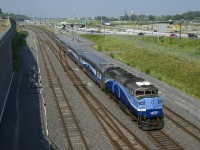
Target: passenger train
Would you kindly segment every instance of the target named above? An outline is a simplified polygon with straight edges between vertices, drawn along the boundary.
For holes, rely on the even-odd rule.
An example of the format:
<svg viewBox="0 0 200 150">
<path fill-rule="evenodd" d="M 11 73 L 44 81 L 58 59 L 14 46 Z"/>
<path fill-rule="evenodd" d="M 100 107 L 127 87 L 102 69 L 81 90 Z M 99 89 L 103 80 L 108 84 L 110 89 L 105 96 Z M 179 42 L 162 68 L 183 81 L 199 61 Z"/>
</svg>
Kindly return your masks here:
<svg viewBox="0 0 200 150">
<path fill-rule="evenodd" d="M 138 77 L 131 73 L 130 73 L 116 65 L 112 64 L 111 61 L 101 57 L 93 52 L 89 50 L 85 49 L 79 44 L 68 39 L 60 35 L 56 35 L 56 41 L 59 43 L 64 43 L 66 46 L 66 51 L 69 56 L 73 61 L 77 63 L 79 67 L 83 69 L 101 89 L 107 93 L 112 94 L 112 97 L 116 99 L 125 112 L 129 114 L 138 122 L 138 126 L 143 130 L 149 130 L 162 129 L 164 126 L 164 116 L 162 107 L 163 103 L 162 99 L 158 96 L 158 88 L 157 88 L 149 82 L 142 78 Z"/>
</svg>

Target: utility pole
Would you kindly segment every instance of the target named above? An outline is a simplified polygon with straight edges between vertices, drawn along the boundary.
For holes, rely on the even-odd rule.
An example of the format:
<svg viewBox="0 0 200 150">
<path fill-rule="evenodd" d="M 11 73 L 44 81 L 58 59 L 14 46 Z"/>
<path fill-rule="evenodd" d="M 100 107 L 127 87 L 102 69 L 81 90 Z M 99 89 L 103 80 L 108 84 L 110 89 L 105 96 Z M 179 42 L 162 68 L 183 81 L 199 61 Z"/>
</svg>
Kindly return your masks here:
<svg viewBox="0 0 200 150">
<path fill-rule="evenodd" d="M 179 38 L 181 38 L 181 30 L 182 26 L 181 25 L 181 20 L 180 22 L 179 26 L 180 25 Z"/>
</svg>

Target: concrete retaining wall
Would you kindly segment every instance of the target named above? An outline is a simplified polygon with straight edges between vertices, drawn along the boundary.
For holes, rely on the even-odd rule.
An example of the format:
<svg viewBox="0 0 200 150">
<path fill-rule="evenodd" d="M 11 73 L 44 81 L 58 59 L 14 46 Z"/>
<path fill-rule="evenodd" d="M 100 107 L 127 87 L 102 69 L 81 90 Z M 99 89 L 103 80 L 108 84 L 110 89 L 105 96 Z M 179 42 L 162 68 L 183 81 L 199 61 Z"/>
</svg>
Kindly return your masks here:
<svg viewBox="0 0 200 150">
<path fill-rule="evenodd" d="M 2 117 L 5 105 L 8 92 L 8 91 L 12 77 L 13 72 L 12 55 L 12 39 L 14 36 L 16 32 L 16 21 L 13 19 L 8 17 L 9 25 L 3 33 L 1 33 L 0 38 L 0 123 Z"/>
</svg>

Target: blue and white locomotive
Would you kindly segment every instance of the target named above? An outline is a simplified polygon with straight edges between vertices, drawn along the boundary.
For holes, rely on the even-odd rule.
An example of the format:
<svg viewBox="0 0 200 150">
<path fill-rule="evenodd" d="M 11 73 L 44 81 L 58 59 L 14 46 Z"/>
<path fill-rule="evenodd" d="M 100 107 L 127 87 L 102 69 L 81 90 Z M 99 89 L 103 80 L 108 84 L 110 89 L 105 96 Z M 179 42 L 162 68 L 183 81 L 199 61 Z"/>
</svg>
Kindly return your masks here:
<svg viewBox="0 0 200 150">
<path fill-rule="evenodd" d="M 79 67 L 83 69 L 100 87 L 103 90 L 107 93 L 112 94 L 112 97 L 114 97 L 123 109 L 135 119 L 138 123 L 139 127 L 143 130 L 147 130 L 162 129 L 164 126 L 164 116 L 162 106 L 163 102 L 161 98 L 160 98 L 158 94 L 158 90 L 155 86 L 141 78 L 134 75 L 117 66 L 112 64 L 111 61 L 97 55 L 93 52 L 85 49 L 78 44 L 70 41 L 60 36 L 56 38 L 67 45 L 67 52 L 71 59 L 77 63 Z"/>
</svg>

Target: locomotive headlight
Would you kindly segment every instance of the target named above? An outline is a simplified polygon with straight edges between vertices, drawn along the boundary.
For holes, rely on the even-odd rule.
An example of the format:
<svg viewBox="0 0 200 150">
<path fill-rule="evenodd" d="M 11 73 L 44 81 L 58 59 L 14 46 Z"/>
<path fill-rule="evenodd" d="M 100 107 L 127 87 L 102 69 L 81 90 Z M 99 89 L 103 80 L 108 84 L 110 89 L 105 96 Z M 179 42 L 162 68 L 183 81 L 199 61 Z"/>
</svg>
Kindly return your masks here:
<svg viewBox="0 0 200 150">
<path fill-rule="evenodd" d="M 139 105 L 145 105 L 145 101 L 141 102 L 139 102 Z"/>
</svg>

